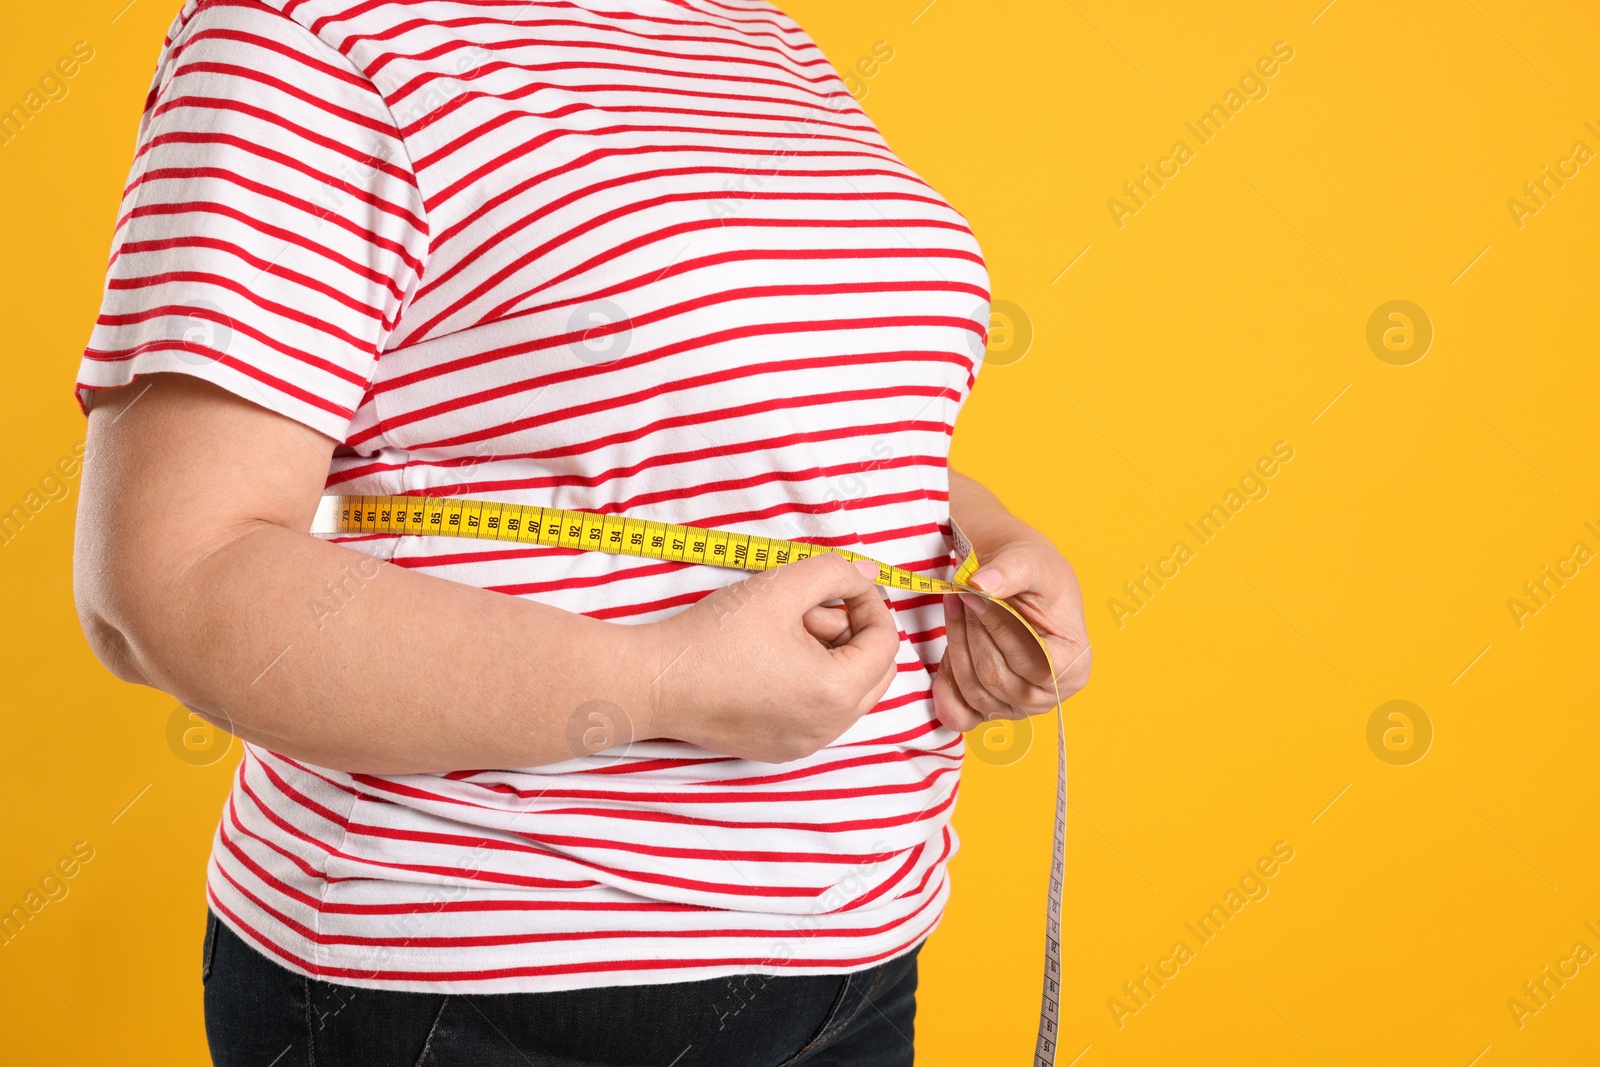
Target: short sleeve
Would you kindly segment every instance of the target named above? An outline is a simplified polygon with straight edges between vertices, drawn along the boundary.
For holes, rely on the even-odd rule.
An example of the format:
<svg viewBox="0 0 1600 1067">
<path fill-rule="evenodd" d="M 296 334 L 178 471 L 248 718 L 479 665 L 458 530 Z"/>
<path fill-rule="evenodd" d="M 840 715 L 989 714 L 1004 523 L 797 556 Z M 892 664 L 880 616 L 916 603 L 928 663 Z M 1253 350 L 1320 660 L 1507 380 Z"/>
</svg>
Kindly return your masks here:
<svg viewBox="0 0 1600 1067">
<path fill-rule="evenodd" d="M 186 8 L 187 19 L 169 35 L 141 123 L 135 159 L 119 212 L 101 310 L 80 364 L 76 396 L 87 413 L 97 392 L 157 371 L 191 374 L 343 442 L 399 316 L 421 280 L 429 245 L 426 212 L 401 134 L 379 91 L 343 55 L 291 19 L 261 4 L 233 1 Z"/>
</svg>

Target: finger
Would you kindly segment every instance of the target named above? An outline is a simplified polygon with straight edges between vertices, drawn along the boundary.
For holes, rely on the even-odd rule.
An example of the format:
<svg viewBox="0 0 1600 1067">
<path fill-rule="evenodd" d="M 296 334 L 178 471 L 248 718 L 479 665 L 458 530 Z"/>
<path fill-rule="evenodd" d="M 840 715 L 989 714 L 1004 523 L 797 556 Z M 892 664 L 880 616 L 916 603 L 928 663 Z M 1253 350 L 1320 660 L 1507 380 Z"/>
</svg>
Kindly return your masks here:
<svg viewBox="0 0 1600 1067">
<path fill-rule="evenodd" d="M 1052 673 L 1050 659 L 1040 646 L 1038 637 L 1004 606 L 970 594 L 963 594 L 962 599 L 971 610 L 967 613 L 987 634 L 1009 671 L 1017 676 L 1023 685 L 1038 688 L 1049 687 Z"/>
<path fill-rule="evenodd" d="M 1034 684 L 1018 673 L 986 630 L 970 624 L 966 632 L 966 658 L 979 685 L 1007 710 L 990 710 L 997 717 L 1015 718 L 1052 710 L 1059 702 L 1053 689 Z M 1034 653 L 1043 664 L 1048 662 L 1035 644 Z M 1048 683 L 1049 671 L 1047 666 L 1040 671 Z M 985 708 L 980 698 L 974 706 Z M 966 693 L 970 700 L 974 694 Z"/>
<path fill-rule="evenodd" d="M 1012 711 L 1009 704 L 990 691 L 979 678 L 973 664 L 974 643 L 989 641 L 984 630 L 968 624 L 968 613 L 964 611 L 960 598 L 946 598 L 946 652 L 945 661 L 950 678 L 966 704 L 981 715 L 1009 715 Z"/>
<path fill-rule="evenodd" d="M 1080 586 L 1071 565 L 1045 542 L 1019 542 L 1002 549 L 969 580 L 970 585 L 1006 599 L 1003 605 L 981 605 L 998 609 L 979 613 L 1016 671 L 1038 690 L 1031 698 L 1011 693 L 1018 705 L 1043 708 L 1080 691 L 1087 683 L 1091 660 Z M 1035 637 L 1011 612 L 1021 612 L 1048 650 L 1048 657 L 1040 655 Z M 1020 648 L 1007 639 L 1007 631 L 1020 643 Z"/>
<path fill-rule="evenodd" d="M 870 647 L 885 646 L 889 648 L 891 659 L 899 644 L 898 627 L 885 601 L 882 590 L 867 576 L 877 574 L 877 566 L 864 560 L 847 566 L 860 577 L 862 586 L 858 591 L 840 594 L 851 632 L 850 644 L 854 645 L 864 639 Z"/>
<path fill-rule="evenodd" d="M 1092 658 L 1080 586 L 1069 564 L 1067 582 L 1063 593 L 1058 599 L 1054 614 L 1059 622 L 1051 628 L 1059 641 L 1052 644 L 1052 653 L 1058 674 L 1057 678 L 1064 695 L 1078 692 L 1087 684 Z M 1056 644 L 1061 646 L 1057 652 Z"/>
<path fill-rule="evenodd" d="M 971 576 L 968 584 L 993 596 L 1004 598 L 1035 587 L 1038 574 L 1038 568 L 1033 557 L 1025 546 L 1004 548 L 991 559 L 982 563 L 978 571 Z"/>
<path fill-rule="evenodd" d="M 766 572 L 777 583 L 780 594 L 796 607 L 803 626 L 807 613 L 831 601 L 841 601 L 848 631 L 819 651 L 828 658 L 827 669 L 842 692 L 850 695 L 852 704 L 869 710 L 893 681 L 895 660 L 900 644 L 899 628 L 873 579 L 879 574 L 875 564 L 848 561 L 839 553 L 827 552 Z"/>
<path fill-rule="evenodd" d="M 899 672 L 897 663 L 891 662 L 882 676 L 864 695 L 857 707 L 855 714 L 858 719 L 874 709 L 898 676 Z"/>
<path fill-rule="evenodd" d="M 836 640 L 828 651 L 842 671 L 845 682 L 864 692 L 887 688 L 886 671 L 891 673 L 900 642 L 899 628 L 873 579 L 878 573 L 876 565 L 864 561 L 852 563 L 837 553 L 825 553 L 778 569 L 777 573 L 790 570 L 790 580 L 798 583 L 795 591 L 808 610 L 831 600 L 842 600 L 848 635 Z"/>
<path fill-rule="evenodd" d="M 848 618 L 849 639 L 834 645 L 830 652 L 847 668 L 864 681 L 878 678 L 886 668 L 892 669 L 900 644 L 899 628 L 876 586 L 861 595 L 843 598 Z"/>
<path fill-rule="evenodd" d="M 1046 638 L 1051 650 L 1052 663 L 1055 669 L 1055 682 L 1063 699 L 1079 692 L 1086 686 L 1092 664 L 1092 651 L 1086 635 L 1076 638 Z"/>
<path fill-rule="evenodd" d="M 982 723 L 984 718 L 966 702 L 955 685 L 946 664 L 942 664 L 934 678 L 932 698 L 936 718 L 946 727 L 963 733 Z"/>
<path fill-rule="evenodd" d="M 837 552 L 823 552 L 763 573 L 789 596 L 805 602 L 802 609 L 863 595 L 875 590 L 876 566 L 866 562 L 853 563 Z"/>
<path fill-rule="evenodd" d="M 812 636 L 825 645 L 831 646 L 842 641 L 847 642 L 851 635 L 848 612 L 840 606 L 816 606 L 806 610 L 801 619 L 802 625 Z"/>
<path fill-rule="evenodd" d="M 969 630 L 968 657 L 979 684 L 989 693 L 1020 715 L 1045 712 L 1054 708 L 1058 702 L 1052 689 L 1036 685 L 1019 675 L 987 633 L 974 627 Z M 1004 717 L 1018 717 L 1007 713 Z M 1048 677 L 1048 668 L 1043 673 Z"/>
</svg>

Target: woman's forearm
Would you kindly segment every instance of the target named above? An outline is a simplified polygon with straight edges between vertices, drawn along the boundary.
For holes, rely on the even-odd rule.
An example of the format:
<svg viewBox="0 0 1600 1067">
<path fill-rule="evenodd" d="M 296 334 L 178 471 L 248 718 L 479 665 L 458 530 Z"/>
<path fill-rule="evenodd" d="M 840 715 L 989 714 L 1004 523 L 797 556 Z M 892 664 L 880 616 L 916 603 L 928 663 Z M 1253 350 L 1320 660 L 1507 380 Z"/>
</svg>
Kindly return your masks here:
<svg viewBox="0 0 1600 1067">
<path fill-rule="evenodd" d="M 951 517 L 969 539 L 981 560 L 991 556 L 1002 547 L 1020 539 L 1041 539 L 1042 535 L 1010 512 L 994 493 L 977 481 L 952 469 L 949 473 L 950 511 Z"/>
<path fill-rule="evenodd" d="M 664 664 L 656 649 L 660 627 L 612 624 L 414 572 L 270 523 L 253 523 L 171 580 L 123 595 L 146 606 L 129 611 L 106 639 L 119 645 L 134 678 L 171 693 L 239 737 L 323 767 L 388 774 L 554 763 L 651 733 L 651 682 Z"/>
</svg>

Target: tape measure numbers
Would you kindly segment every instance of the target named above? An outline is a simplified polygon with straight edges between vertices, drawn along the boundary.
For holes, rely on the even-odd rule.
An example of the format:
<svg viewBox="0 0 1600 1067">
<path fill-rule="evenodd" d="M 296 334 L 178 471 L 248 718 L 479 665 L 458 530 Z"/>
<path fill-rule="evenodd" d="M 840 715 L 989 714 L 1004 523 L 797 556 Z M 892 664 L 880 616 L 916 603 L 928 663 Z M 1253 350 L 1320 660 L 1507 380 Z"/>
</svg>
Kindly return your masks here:
<svg viewBox="0 0 1600 1067">
<path fill-rule="evenodd" d="M 831 551 L 851 561 L 867 561 L 878 565 L 877 585 L 900 590 L 941 595 L 971 594 L 1002 607 L 1021 622 L 1043 651 L 1050 669 L 1057 702 L 1057 786 L 1047 916 L 1045 963 L 1034 1067 L 1053 1067 L 1056 1061 L 1061 953 L 1059 932 L 1063 888 L 1067 792 L 1064 730 L 1058 710 L 1062 700 L 1048 648 L 1033 626 L 1010 604 L 968 584 L 980 565 L 973 549 L 956 528 L 957 554 L 963 558 L 952 580 L 935 578 L 885 564 L 857 552 L 800 542 L 591 512 L 473 499 L 412 496 L 324 496 L 310 530 L 314 534 L 361 534 L 387 536 L 445 536 L 539 545 L 760 572 Z"/>
<path fill-rule="evenodd" d="M 875 562 L 879 568 L 877 584 L 906 591 L 942 594 L 983 593 L 964 584 L 979 564 L 970 550 L 954 581 L 932 578 L 873 560 L 857 552 L 798 542 L 589 512 L 472 499 L 407 496 L 323 496 L 312 533 L 351 533 L 404 536 L 450 536 L 522 543 L 756 571 L 766 570 L 832 551 L 849 560 Z"/>
</svg>

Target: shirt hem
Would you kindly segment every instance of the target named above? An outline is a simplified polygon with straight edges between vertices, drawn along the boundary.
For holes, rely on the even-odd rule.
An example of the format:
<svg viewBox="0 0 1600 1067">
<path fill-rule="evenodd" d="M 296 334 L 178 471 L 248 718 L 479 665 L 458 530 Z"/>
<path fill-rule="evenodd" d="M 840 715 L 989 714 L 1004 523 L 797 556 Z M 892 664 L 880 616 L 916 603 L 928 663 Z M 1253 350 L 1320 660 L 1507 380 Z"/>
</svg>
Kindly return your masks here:
<svg viewBox="0 0 1600 1067">
<path fill-rule="evenodd" d="M 289 948 L 272 943 L 220 903 L 214 893 L 208 893 L 209 906 L 219 922 L 276 965 L 299 976 L 335 985 L 378 990 L 439 994 L 486 994 L 554 992 L 625 986 L 687 983 L 744 974 L 825 975 L 849 974 L 875 968 L 912 952 L 933 934 L 942 921 L 944 900 L 923 928 L 901 944 L 897 935 L 852 942 L 849 950 L 859 958 L 849 965 L 793 964 L 772 951 L 775 944 L 786 943 L 780 933 L 751 945 L 751 961 L 737 963 L 677 964 L 661 966 L 662 960 L 638 959 L 639 969 L 626 971 L 626 979 L 619 978 L 616 971 L 592 970 L 564 974 L 428 981 L 409 979 L 388 979 L 330 972 L 358 971 L 371 968 L 371 955 L 347 958 L 324 947 L 315 953 L 318 963 L 313 969 L 303 965 Z M 825 932 L 792 935 L 790 943 L 827 937 Z M 607 967 L 604 961 L 594 963 L 597 968 Z"/>
</svg>

